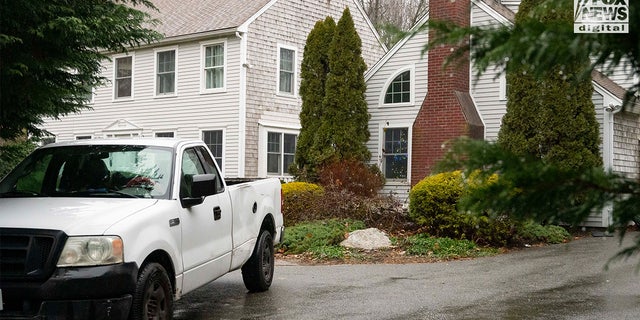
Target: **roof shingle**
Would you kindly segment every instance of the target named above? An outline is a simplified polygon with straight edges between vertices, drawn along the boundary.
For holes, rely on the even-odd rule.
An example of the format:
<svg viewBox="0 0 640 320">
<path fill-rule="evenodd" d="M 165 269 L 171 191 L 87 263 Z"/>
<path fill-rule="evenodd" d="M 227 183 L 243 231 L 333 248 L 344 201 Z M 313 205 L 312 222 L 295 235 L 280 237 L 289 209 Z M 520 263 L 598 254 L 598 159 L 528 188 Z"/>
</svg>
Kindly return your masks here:
<svg viewBox="0 0 640 320">
<path fill-rule="evenodd" d="M 271 0 L 154 0 L 153 4 L 158 8 L 159 12 L 146 9 L 143 9 L 150 13 L 152 17 L 159 20 L 161 23 L 154 28 L 168 38 L 171 37 L 239 27 L 250 18 L 264 7 Z"/>
</svg>

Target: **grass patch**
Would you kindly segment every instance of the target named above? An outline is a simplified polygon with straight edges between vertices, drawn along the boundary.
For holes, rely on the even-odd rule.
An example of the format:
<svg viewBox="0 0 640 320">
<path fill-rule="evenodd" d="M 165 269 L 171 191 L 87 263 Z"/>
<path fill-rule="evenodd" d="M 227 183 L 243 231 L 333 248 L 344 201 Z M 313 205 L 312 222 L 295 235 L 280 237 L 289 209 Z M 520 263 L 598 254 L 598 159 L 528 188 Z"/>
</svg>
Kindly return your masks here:
<svg viewBox="0 0 640 320">
<path fill-rule="evenodd" d="M 498 250 L 494 248 L 479 248 L 474 242 L 467 240 L 456 240 L 448 238 L 435 238 L 425 234 L 418 234 L 399 241 L 402 246 L 405 247 L 406 253 L 409 255 L 434 257 L 440 259 L 450 259 L 472 257 L 487 256 L 496 254 Z"/>
<path fill-rule="evenodd" d="M 344 258 L 347 249 L 338 245 L 345 239 L 345 235 L 350 232 L 366 228 L 364 222 L 350 219 L 331 219 L 319 221 L 301 223 L 287 228 L 284 239 L 279 248 L 287 254 L 295 254 L 308 253 L 316 259 L 329 260 Z"/>
</svg>

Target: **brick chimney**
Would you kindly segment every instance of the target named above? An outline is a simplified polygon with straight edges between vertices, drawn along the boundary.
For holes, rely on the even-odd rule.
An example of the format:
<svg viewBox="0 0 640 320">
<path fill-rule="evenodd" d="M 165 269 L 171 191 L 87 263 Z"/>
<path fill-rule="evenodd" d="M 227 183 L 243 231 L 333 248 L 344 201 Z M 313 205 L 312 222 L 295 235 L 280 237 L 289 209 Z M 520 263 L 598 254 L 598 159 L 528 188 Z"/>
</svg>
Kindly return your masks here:
<svg viewBox="0 0 640 320">
<path fill-rule="evenodd" d="M 441 159 L 445 151 L 442 147 L 444 143 L 452 139 L 465 135 L 477 136 L 482 135 L 483 129 L 478 130 L 478 126 L 481 122 L 469 94 L 470 69 L 468 54 L 459 62 L 450 64 L 447 68 L 443 70 L 443 63 L 452 50 L 453 46 L 445 45 L 427 51 L 428 61 L 428 91 L 413 126 L 411 172 L 411 184 L 414 185 L 426 176 L 430 174 L 436 162 Z M 429 20 L 451 21 L 461 26 L 470 26 L 470 0 L 430 0 Z M 432 38 L 435 31 L 429 30 L 429 38 Z"/>
</svg>

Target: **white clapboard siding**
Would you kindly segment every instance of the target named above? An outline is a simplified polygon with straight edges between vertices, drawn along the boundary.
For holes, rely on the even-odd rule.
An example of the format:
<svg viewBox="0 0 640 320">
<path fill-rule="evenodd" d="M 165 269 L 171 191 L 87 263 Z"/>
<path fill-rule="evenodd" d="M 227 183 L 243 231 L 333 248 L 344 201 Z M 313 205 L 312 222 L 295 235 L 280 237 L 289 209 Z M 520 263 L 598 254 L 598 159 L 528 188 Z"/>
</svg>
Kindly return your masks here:
<svg viewBox="0 0 640 320">
<path fill-rule="evenodd" d="M 428 41 L 428 35 L 425 31 L 410 38 L 400 42 L 394 47 L 390 51 L 367 75 L 367 86 L 366 97 L 371 117 L 369 122 L 370 138 L 367 146 L 372 155 L 371 162 L 383 169 L 383 156 L 382 151 L 384 135 L 382 133 L 385 127 L 408 127 L 410 131 L 427 92 L 427 55 L 422 55 L 421 51 Z M 402 104 L 398 106 L 384 104 L 383 100 L 389 83 L 403 70 L 412 70 L 412 100 L 411 104 Z M 407 180 L 388 180 L 381 192 L 385 194 L 391 194 L 404 201 L 407 199 L 410 186 L 410 176 Z M 411 147 L 411 141 L 409 141 L 409 150 Z"/>
<path fill-rule="evenodd" d="M 90 135 L 96 138 L 104 137 L 109 126 L 115 122 L 123 119 L 141 130 L 143 136 L 152 136 L 157 132 L 172 131 L 179 138 L 200 138 L 201 130 L 224 130 L 224 170 L 226 175 L 237 176 L 237 132 L 239 96 L 239 41 L 234 35 L 224 38 L 215 38 L 203 40 L 226 40 L 227 47 L 226 92 L 206 94 L 200 94 L 201 41 L 183 43 L 176 45 L 140 49 L 132 51 L 134 61 L 133 72 L 133 98 L 120 101 L 113 101 L 113 83 L 109 82 L 105 85 L 95 89 L 95 96 L 92 109 L 64 117 L 60 120 L 47 121 L 44 128 L 54 134 L 58 141 L 71 140 L 80 135 Z M 155 51 L 166 49 L 177 49 L 177 95 L 169 97 L 156 97 L 154 93 L 155 87 Z M 112 82 L 114 62 L 105 62 L 103 75 Z"/>
<path fill-rule="evenodd" d="M 376 33 L 354 0 L 333 0 L 329 2 L 293 0 L 284 0 L 276 2 L 250 24 L 247 37 L 248 47 L 247 63 L 251 66 L 247 72 L 247 102 L 246 171 L 248 176 L 258 174 L 259 161 L 266 161 L 266 154 L 262 154 L 260 146 L 266 145 L 266 141 L 260 141 L 259 131 L 260 123 L 278 124 L 282 130 L 300 127 L 298 115 L 300 111 L 301 101 L 298 90 L 301 81 L 299 72 L 307 36 L 317 21 L 322 20 L 331 15 L 337 24 L 345 7 L 349 7 L 354 23 L 362 42 L 362 56 L 370 67 L 385 53 Z M 278 74 L 278 51 L 281 46 L 296 51 L 295 95 L 282 95 L 277 92 Z"/>
<path fill-rule="evenodd" d="M 299 115 L 301 101 L 297 91 L 300 83 L 299 70 L 307 35 L 316 21 L 331 15 L 337 22 L 345 7 L 349 6 L 356 27 L 362 39 L 363 58 L 372 66 L 385 52 L 376 32 L 355 0 L 312 1 L 296 0 L 273 0 L 260 8 L 253 7 L 253 16 L 243 13 L 244 25 L 236 24 L 238 32 L 228 32 L 203 38 L 200 34 L 175 34 L 184 25 L 172 26 L 173 20 L 166 23 L 173 39 L 183 39 L 169 43 L 161 42 L 148 47 L 131 49 L 129 54 L 133 56 L 133 98 L 114 100 L 112 82 L 96 88 L 91 110 L 65 116 L 60 120 L 48 119 L 42 128 L 54 134 L 58 141 L 73 140 L 78 136 L 105 137 L 113 128 L 120 129 L 120 133 L 135 133 L 151 137 L 158 132 L 174 132 L 178 138 L 201 138 L 202 130 L 223 130 L 223 171 L 228 177 L 245 176 L 254 177 L 258 175 L 258 163 L 266 162 L 266 154 L 258 154 L 259 144 L 266 146 L 266 141 L 260 141 L 258 125 L 262 122 L 277 127 L 299 130 Z M 226 74 L 224 91 L 212 93 L 201 93 L 201 43 L 222 40 L 226 43 Z M 157 50 L 177 49 L 177 95 L 168 97 L 155 97 L 155 55 Z M 279 44 L 296 50 L 296 94 L 288 96 L 277 94 L 277 54 Z M 103 75 L 113 82 L 114 62 L 105 60 Z M 208 26 L 187 26 L 185 30 L 202 30 Z M 183 17 L 185 13 L 183 9 L 179 16 Z M 245 83 L 242 76 L 246 70 Z"/>
<path fill-rule="evenodd" d="M 481 76 L 476 77 L 477 69 L 471 67 L 471 84 L 470 88 L 472 97 L 485 126 L 485 139 L 491 141 L 496 140 L 501 125 L 501 121 L 506 111 L 506 100 L 504 96 L 501 92 L 505 88 L 503 83 L 501 89 L 501 82 L 505 80 L 500 78 L 505 75 L 498 76 L 499 70 L 494 66 L 489 66 Z M 475 26 L 497 26 L 500 22 L 493 18 L 491 14 L 485 11 L 482 7 L 472 4 L 471 15 L 471 24 Z"/>
</svg>

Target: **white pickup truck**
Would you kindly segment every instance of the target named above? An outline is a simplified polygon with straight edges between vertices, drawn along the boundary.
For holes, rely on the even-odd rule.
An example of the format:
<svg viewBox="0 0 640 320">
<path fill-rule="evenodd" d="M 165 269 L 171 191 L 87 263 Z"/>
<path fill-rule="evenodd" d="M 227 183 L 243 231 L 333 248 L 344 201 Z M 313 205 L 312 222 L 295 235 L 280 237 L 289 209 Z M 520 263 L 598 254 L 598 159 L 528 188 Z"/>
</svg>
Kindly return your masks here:
<svg viewBox="0 0 640 320">
<path fill-rule="evenodd" d="M 274 268 L 274 244 L 281 242 L 284 230 L 281 209 L 281 189 L 279 179 L 265 179 L 229 185 L 222 178 L 216 162 L 203 141 L 172 139 L 140 139 L 114 140 L 89 140 L 47 145 L 34 151 L 0 182 L 0 318 L 95 319 L 172 319 L 173 301 L 185 294 L 233 270 L 242 269 L 243 282 L 249 291 L 265 291 L 271 286 Z"/>
</svg>

